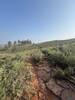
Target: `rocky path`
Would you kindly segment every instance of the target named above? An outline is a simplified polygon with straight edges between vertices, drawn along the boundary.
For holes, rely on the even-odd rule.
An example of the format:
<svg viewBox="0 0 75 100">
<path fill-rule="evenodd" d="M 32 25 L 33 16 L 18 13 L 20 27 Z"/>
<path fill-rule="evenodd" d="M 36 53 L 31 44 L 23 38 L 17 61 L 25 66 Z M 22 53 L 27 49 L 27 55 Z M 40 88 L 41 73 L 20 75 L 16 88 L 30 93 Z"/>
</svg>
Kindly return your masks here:
<svg viewBox="0 0 75 100">
<path fill-rule="evenodd" d="M 74 92 L 75 89 L 72 90 L 71 86 L 70 88 L 71 84 L 64 81 L 57 81 L 57 84 L 56 81 L 52 78 L 53 72 L 53 71 L 49 66 L 47 63 L 47 62 L 44 61 L 43 63 L 38 65 L 39 66 L 33 66 L 33 72 L 35 76 L 33 83 L 34 83 L 33 86 L 34 84 L 34 88 L 36 88 L 37 93 L 32 100 L 75 100 L 75 90 Z"/>
<path fill-rule="evenodd" d="M 57 96 L 51 91 L 46 87 L 46 81 L 48 81 L 50 77 L 49 71 L 50 73 L 50 71 L 48 67 L 46 62 L 43 64 L 38 65 L 40 66 L 33 66 L 33 72 L 35 77 L 34 78 L 33 85 L 35 89 L 36 87 L 37 94 L 31 99 L 34 100 L 60 100 L 58 96 Z M 45 66 L 46 66 L 46 67 L 45 68 Z"/>
<path fill-rule="evenodd" d="M 32 64 L 33 69 L 32 67 L 32 69 L 33 77 L 31 82 L 32 86 L 33 87 L 35 91 L 35 95 L 31 96 L 33 97 L 29 99 L 20 99 L 23 100 L 75 100 L 75 90 L 72 86 L 71 84 L 64 80 L 59 81 L 61 80 L 56 80 L 53 78 L 53 74 L 54 75 L 56 70 L 52 68 L 50 68 L 50 67 L 46 61 L 43 61 L 37 65 L 36 66 Z M 28 94 L 29 96 L 32 94 Z"/>
</svg>

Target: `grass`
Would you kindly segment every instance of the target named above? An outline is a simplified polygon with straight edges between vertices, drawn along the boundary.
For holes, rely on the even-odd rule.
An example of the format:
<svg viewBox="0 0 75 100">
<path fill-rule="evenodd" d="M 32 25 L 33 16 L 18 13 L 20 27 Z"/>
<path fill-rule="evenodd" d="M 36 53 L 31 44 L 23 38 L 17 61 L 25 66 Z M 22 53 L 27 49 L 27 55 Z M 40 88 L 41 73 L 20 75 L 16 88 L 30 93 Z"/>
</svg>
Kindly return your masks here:
<svg viewBox="0 0 75 100">
<path fill-rule="evenodd" d="M 30 63 L 24 61 L 24 57 L 28 56 L 24 54 L 28 53 L 30 52 L 19 52 L 21 53 L 17 52 L 19 53 L 10 53 L 0 54 L 0 100 L 8 100 L 9 97 L 11 99 L 9 100 L 14 100 L 18 97 L 16 96 L 21 96 L 23 91 L 23 90 L 27 92 L 28 93 L 32 90 L 33 92 L 33 89 L 30 83 L 32 78 L 32 73 L 31 69 L 32 67 Z M 30 55 L 29 53 L 28 57 Z"/>
</svg>

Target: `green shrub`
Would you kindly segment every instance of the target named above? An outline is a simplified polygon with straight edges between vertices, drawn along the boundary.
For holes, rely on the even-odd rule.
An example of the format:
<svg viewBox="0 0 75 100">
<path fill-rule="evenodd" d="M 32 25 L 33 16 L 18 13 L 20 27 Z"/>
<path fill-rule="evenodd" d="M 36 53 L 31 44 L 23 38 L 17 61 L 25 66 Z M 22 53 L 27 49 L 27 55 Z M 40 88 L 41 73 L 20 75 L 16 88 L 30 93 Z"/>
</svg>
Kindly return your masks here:
<svg viewBox="0 0 75 100">
<path fill-rule="evenodd" d="M 57 66 L 61 68 L 62 69 L 66 69 L 64 68 L 68 67 L 68 65 L 66 57 L 61 53 L 55 52 L 57 53 L 50 53 L 47 51 L 43 51 L 45 52 L 41 52 L 46 56 L 46 58 L 49 64 L 53 66 Z"/>
<path fill-rule="evenodd" d="M 75 57 L 70 56 L 68 57 L 67 58 L 68 66 L 75 67 Z"/>
<path fill-rule="evenodd" d="M 62 80 L 60 79 L 65 79 L 70 78 L 71 74 L 72 76 L 74 72 L 72 68 L 73 67 L 68 67 L 63 70 L 61 69 L 58 69 L 54 77 L 54 78 L 58 79 Z"/>
<path fill-rule="evenodd" d="M 46 49 L 40 51 L 44 54 L 45 58 L 46 57 L 49 55 L 49 51 Z"/>
<path fill-rule="evenodd" d="M 61 70 L 57 70 L 56 74 L 54 76 L 55 79 L 61 79 L 59 80 L 64 79 L 65 79 L 65 75 L 64 71 L 60 69 Z"/>
<path fill-rule="evenodd" d="M 31 60 L 32 64 L 36 65 L 40 62 L 40 58 L 41 59 L 39 55 L 31 55 Z"/>
</svg>

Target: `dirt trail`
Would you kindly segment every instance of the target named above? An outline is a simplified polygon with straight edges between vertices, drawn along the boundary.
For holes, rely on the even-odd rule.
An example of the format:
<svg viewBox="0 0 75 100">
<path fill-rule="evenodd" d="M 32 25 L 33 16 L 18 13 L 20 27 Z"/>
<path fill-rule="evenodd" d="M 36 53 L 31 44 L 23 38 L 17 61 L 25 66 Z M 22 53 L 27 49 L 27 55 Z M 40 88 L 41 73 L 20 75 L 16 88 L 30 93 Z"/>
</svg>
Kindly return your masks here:
<svg viewBox="0 0 75 100">
<path fill-rule="evenodd" d="M 34 78 L 32 82 L 32 84 L 36 91 L 36 95 L 32 97 L 32 99 L 30 100 L 59 100 L 52 92 L 47 89 L 44 83 L 39 76 L 41 75 L 38 76 L 38 74 L 39 70 L 37 66 L 33 66 L 33 70 Z M 40 66 L 41 66 L 41 65 L 40 64 Z"/>
<path fill-rule="evenodd" d="M 32 95 L 28 93 L 28 95 L 27 93 L 28 97 L 32 97 L 29 99 L 20 99 L 23 100 L 69 100 L 70 97 L 72 99 L 70 100 L 75 100 L 75 91 L 74 91 L 75 89 L 71 89 L 71 84 L 66 82 L 65 80 L 60 80 L 62 81 L 58 80 L 57 81 L 52 77 L 55 75 L 56 69 L 50 66 L 47 61 L 43 60 L 45 61 L 42 61 L 36 65 L 34 65 L 31 61 L 30 63 L 32 68 L 32 72 L 33 74 L 31 84 L 32 88 L 34 88 L 35 93 L 36 94 Z M 26 97 L 26 93 L 25 92 L 24 97 Z"/>
</svg>

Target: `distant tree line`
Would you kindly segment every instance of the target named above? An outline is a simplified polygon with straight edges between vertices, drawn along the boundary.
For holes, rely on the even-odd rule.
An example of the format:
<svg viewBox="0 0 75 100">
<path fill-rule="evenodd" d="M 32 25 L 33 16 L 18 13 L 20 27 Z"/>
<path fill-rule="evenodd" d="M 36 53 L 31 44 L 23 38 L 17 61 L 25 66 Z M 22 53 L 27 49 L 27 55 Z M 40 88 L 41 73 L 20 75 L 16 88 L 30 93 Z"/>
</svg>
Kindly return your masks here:
<svg viewBox="0 0 75 100">
<path fill-rule="evenodd" d="M 23 41 L 19 40 L 17 41 L 13 41 L 15 42 L 9 41 L 8 42 L 6 45 L 8 47 L 19 45 L 22 46 L 20 45 L 25 45 L 32 44 L 32 41 L 30 40 L 21 40 Z"/>
</svg>

